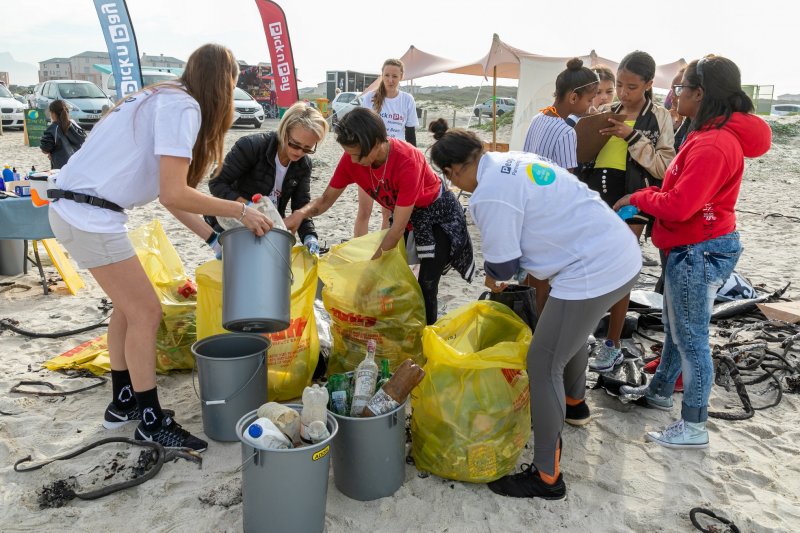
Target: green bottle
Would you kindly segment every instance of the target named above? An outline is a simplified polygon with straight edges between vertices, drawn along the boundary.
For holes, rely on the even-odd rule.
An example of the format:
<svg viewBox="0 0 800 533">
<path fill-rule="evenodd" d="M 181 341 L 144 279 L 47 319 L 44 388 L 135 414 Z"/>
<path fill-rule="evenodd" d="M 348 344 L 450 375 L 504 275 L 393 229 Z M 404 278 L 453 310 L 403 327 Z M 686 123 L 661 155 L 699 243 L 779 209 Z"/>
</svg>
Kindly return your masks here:
<svg viewBox="0 0 800 533">
<path fill-rule="evenodd" d="M 389 368 L 389 359 L 385 359 L 381 361 L 381 369 L 379 378 L 376 384 L 375 392 L 381 389 L 384 384 L 388 381 L 391 376 Z"/>
<path fill-rule="evenodd" d="M 350 406 L 350 381 L 347 375 L 343 374 L 332 374 L 328 380 L 326 386 L 329 393 L 329 404 L 328 408 L 334 413 L 341 415 L 348 415 Z"/>
</svg>

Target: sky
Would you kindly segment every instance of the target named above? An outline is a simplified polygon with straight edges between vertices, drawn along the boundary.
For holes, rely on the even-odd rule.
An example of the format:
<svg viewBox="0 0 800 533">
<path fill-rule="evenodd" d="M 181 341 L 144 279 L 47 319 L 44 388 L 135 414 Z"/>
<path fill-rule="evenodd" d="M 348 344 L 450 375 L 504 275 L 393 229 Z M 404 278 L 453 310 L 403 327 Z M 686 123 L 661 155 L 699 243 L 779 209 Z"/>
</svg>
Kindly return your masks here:
<svg viewBox="0 0 800 533">
<path fill-rule="evenodd" d="M 659 65 L 684 58 L 688 61 L 712 52 L 732 59 L 741 68 L 743 84 L 775 85 L 775 95 L 800 92 L 800 67 L 795 56 L 800 28 L 800 3 L 774 0 L 748 1 L 677 0 L 662 2 L 535 1 L 410 0 L 351 2 L 278 0 L 285 11 L 301 88 L 324 82 L 326 70 L 353 70 L 377 73 L 386 57 L 399 57 L 412 45 L 431 54 L 464 61 L 476 60 L 487 52 L 494 32 L 508 44 L 533 53 L 555 56 L 584 55 L 594 48 L 600 56 L 617 60 L 637 48 L 649 52 Z M 187 59 L 193 49 L 207 42 L 218 42 L 232 49 L 237 58 L 252 64 L 270 60 L 262 25 L 254 0 L 126 0 L 141 52 Z M 8 17 L 12 2 L 5 0 L 0 11 L 5 22 L 0 33 L 0 52 L 8 52 L 18 61 L 34 64 L 52 57 L 67 57 L 87 50 L 106 51 L 99 23 L 92 0 L 39 0 L 35 15 L 18 10 L 18 16 Z M 481 78 L 456 75 L 442 75 L 416 79 L 417 85 L 480 85 Z M 513 81 L 499 80 L 499 84 L 513 85 Z M 33 83 L 37 80 L 15 80 L 11 81 Z"/>
</svg>

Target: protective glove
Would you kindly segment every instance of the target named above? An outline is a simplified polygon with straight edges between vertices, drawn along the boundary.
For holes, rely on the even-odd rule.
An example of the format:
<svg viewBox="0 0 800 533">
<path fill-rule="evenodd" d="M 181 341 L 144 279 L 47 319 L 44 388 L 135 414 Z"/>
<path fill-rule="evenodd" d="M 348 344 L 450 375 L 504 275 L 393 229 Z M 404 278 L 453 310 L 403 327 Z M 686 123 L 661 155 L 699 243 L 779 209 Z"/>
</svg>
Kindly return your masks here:
<svg viewBox="0 0 800 533">
<path fill-rule="evenodd" d="M 303 243 L 307 248 L 310 254 L 315 255 L 319 254 L 320 247 L 318 241 L 316 237 L 312 235 L 307 235 L 304 239 Z"/>
<path fill-rule="evenodd" d="M 211 236 L 206 240 L 206 243 L 213 251 L 217 260 L 221 260 L 222 256 L 222 246 L 219 240 L 220 234 L 216 232 L 212 232 Z"/>
</svg>

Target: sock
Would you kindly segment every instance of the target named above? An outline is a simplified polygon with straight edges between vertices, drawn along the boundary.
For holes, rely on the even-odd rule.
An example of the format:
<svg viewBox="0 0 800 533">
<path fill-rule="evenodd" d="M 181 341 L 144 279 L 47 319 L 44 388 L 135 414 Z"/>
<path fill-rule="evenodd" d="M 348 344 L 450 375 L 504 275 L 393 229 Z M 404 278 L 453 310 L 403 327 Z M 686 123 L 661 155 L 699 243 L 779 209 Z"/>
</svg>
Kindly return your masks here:
<svg viewBox="0 0 800 533">
<path fill-rule="evenodd" d="M 111 373 L 113 401 L 116 407 L 126 410 L 131 408 L 136 402 L 132 387 L 130 375 L 128 370 L 113 370 L 112 368 Z"/>
<path fill-rule="evenodd" d="M 134 393 L 141 412 L 142 422 L 146 431 L 157 431 L 161 426 L 164 416 L 158 399 L 157 386 L 149 390 Z"/>
</svg>

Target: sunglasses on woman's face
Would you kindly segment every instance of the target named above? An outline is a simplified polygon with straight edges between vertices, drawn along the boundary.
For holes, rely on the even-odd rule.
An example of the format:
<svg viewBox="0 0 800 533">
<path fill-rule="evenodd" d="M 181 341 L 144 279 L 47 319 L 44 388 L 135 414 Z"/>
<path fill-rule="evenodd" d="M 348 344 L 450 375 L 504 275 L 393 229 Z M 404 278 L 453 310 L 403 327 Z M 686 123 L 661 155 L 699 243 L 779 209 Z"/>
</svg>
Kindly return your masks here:
<svg viewBox="0 0 800 533">
<path fill-rule="evenodd" d="M 287 145 L 292 148 L 296 150 L 300 150 L 306 154 L 314 154 L 316 150 L 317 145 L 315 144 L 313 148 L 308 148 L 301 145 L 289 137 L 287 140 Z"/>
<path fill-rule="evenodd" d="M 697 88 L 696 86 L 688 85 L 674 85 L 672 86 L 673 94 L 679 98 L 684 90 L 685 89 L 693 89 Z"/>
</svg>

